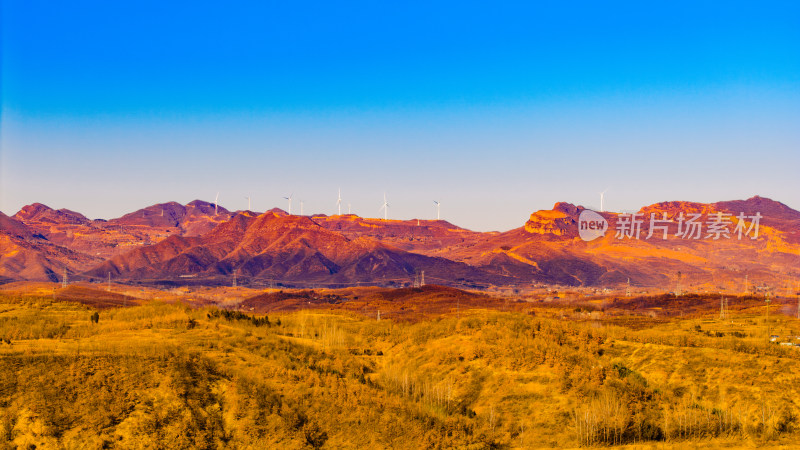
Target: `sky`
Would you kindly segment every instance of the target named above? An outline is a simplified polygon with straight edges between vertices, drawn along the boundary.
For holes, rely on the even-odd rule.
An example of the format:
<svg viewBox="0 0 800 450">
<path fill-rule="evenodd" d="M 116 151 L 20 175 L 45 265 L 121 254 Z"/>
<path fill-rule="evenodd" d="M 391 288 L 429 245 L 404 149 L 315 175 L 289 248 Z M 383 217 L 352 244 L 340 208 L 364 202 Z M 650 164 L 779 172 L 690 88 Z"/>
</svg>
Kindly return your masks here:
<svg viewBox="0 0 800 450">
<path fill-rule="evenodd" d="M 267 2 L 111 2 L 2 0 L 0 147 L 0 210 L 9 215 L 34 202 L 75 210 L 91 218 L 112 218 L 159 202 L 215 199 L 230 210 L 246 209 L 248 195 L 255 211 L 288 206 L 283 197 L 293 194 L 293 212 L 334 214 L 339 188 L 345 209 L 366 217 L 378 217 L 385 192 L 391 219 L 436 218 L 435 200 L 441 202 L 441 218 L 474 230 L 506 230 L 523 225 L 531 213 L 562 201 L 599 209 L 599 193 L 605 190 L 605 210 L 626 211 L 661 201 L 682 200 L 708 202 L 766 196 L 800 210 L 800 3 L 794 2 Z"/>
</svg>

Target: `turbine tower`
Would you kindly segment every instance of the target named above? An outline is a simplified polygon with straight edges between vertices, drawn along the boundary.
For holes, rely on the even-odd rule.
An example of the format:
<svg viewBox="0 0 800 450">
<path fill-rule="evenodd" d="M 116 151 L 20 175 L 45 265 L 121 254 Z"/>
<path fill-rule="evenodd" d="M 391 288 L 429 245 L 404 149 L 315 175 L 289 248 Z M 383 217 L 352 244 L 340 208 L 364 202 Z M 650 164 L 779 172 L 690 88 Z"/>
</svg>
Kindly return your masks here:
<svg viewBox="0 0 800 450">
<path fill-rule="evenodd" d="M 440 202 L 434 200 L 433 202 L 435 203 L 437 211 L 437 221 L 441 220 L 440 219 Z"/>
<path fill-rule="evenodd" d="M 600 193 L 600 212 L 604 212 L 604 194 L 609 190 L 607 187 L 607 189 L 601 192 Z"/>
<path fill-rule="evenodd" d="M 293 194 L 291 194 L 287 197 L 282 197 L 288 201 L 288 214 L 290 215 L 292 214 L 291 210 L 292 198 Z"/>
<path fill-rule="evenodd" d="M 218 213 L 218 204 L 219 192 L 217 192 L 215 199 L 215 217 Z"/>
<path fill-rule="evenodd" d="M 338 211 L 338 215 L 341 215 L 341 207 L 342 201 L 341 194 L 341 190 L 339 187 L 337 203 Z"/>
<path fill-rule="evenodd" d="M 249 211 L 253 210 L 251 208 L 251 198 L 250 196 L 246 196 L 246 197 L 248 201 L 248 211 Z"/>
<path fill-rule="evenodd" d="M 382 210 L 384 211 L 384 215 L 385 215 L 384 219 L 387 220 L 388 220 L 388 210 L 390 205 L 388 203 L 386 198 L 386 194 L 384 192 L 384 202 L 379 211 Z"/>
<path fill-rule="evenodd" d="M 300 214 L 302 217 L 303 213 L 303 202 L 304 201 L 300 200 Z"/>
<path fill-rule="evenodd" d="M 352 204 L 348 203 L 348 215 L 352 214 L 351 213 L 351 205 Z"/>
</svg>

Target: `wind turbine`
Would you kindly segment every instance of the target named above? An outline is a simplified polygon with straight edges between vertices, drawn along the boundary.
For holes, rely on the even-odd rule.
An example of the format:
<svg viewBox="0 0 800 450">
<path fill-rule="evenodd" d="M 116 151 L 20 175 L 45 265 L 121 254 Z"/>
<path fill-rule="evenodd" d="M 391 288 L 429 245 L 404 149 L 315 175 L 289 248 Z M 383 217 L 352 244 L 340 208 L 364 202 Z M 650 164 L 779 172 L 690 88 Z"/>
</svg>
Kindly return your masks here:
<svg viewBox="0 0 800 450">
<path fill-rule="evenodd" d="M 217 192 L 215 199 L 215 217 L 218 213 L 218 204 L 219 192 Z"/>
<path fill-rule="evenodd" d="M 253 210 L 251 208 L 251 198 L 250 196 L 246 196 L 246 197 L 248 201 L 248 211 L 249 211 Z"/>
<path fill-rule="evenodd" d="M 302 217 L 303 213 L 303 202 L 304 201 L 300 200 L 300 214 Z"/>
<path fill-rule="evenodd" d="M 380 209 L 378 210 L 384 210 L 385 216 L 385 220 L 388 220 L 388 210 L 390 205 L 388 203 L 386 198 L 386 194 L 384 192 L 384 202 Z"/>
<path fill-rule="evenodd" d="M 338 211 L 338 215 L 341 215 L 341 205 L 342 201 L 341 196 L 341 190 L 339 187 L 337 203 Z"/>
<path fill-rule="evenodd" d="M 441 220 L 440 219 L 440 202 L 434 200 L 433 202 L 435 203 L 437 211 L 437 221 Z"/>
<path fill-rule="evenodd" d="M 287 200 L 288 200 L 288 214 L 291 215 L 291 209 L 292 199 L 293 193 L 286 197 L 282 197 Z"/>
<path fill-rule="evenodd" d="M 601 192 L 600 193 L 600 212 L 604 212 L 604 195 L 609 189 L 608 187 L 607 189 Z"/>
<path fill-rule="evenodd" d="M 351 205 L 352 204 L 348 203 L 348 215 L 352 214 L 351 213 Z"/>
</svg>

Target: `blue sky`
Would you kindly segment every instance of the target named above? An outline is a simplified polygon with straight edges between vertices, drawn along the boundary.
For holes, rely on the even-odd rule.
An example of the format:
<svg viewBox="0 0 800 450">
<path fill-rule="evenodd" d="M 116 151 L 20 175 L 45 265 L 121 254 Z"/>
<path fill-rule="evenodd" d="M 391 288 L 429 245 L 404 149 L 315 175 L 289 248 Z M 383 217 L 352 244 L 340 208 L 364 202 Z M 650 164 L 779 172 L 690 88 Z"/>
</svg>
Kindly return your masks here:
<svg viewBox="0 0 800 450">
<path fill-rule="evenodd" d="M 111 218 L 157 202 L 212 199 L 218 190 L 223 207 L 243 210 L 250 194 L 256 210 L 287 206 L 281 197 L 294 192 L 296 211 L 302 198 L 305 212 L 334 213 L 337 188 L 356 214 L 376 217 L 386 191 L 392 218 L 435 218 L 434 199 L 442 202 L 442 218 L 476 230 L 505 230 L 522 225 L 531 212 L 564 201 L 599 208 L 599 191 L 607 189 L 606 209 L 626 210 L 665 200 L 718 201 L 763 195 L 800 209 L 800 10 L 796 2 L 636 2 L 414 3 L 216 2 L 49 2 L 2 0 L 2 135 L 0 139 L 0 210 L 10 215 L 32 201 L 77 210 L 93 218 Z"/>
</svg>

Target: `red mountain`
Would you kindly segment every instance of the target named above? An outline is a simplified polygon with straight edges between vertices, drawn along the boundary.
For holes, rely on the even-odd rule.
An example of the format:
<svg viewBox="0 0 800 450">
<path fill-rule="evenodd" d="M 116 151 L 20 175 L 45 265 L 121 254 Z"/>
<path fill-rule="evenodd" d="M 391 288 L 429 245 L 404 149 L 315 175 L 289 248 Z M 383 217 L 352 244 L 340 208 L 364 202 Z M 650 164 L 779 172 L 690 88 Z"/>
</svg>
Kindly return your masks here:
<svg viewBox="0 0 800 450">
<path fill-rule="evenodd" d="M 744 289 L 744 276 L 747 272 L 752 287 L 757 284 L 785 290 L 787 281 L 797 276 L 800 265 L 800 248 L 797 237 L 800 227 L 799 213 L 778 202 L 758 197 L 743 201 L 706 204 L 687 202 L 665 202 L 641 208 L 641 234 L 639 239 L 617 238 L 615 233 L 622 215 L 615 213 L 602 213 L 610 225 L 605 237 L 586 243 L 578 237 L 578 219 L 583 207 L 558 202 L 552 210 L 534 212 L 524 227 L 494 236 L 467 247 L 442 250 L 453 260 L 465 262 L 486 271 L 517 274 L 522 279 L 526 273 L 533 273 L 532 279 L 571 285 L 623 285 L 630 281 L 633 286 L 669 289 L 676 289 L 679 271 L 685 287 L 689 285 L 715 290 L 728 289 Z M 762 216 L 758 240 L 732 238 L 706 239 L 707 231 L 702 233 L 701 239 L 687 239 L 676 237 L 677 223 L 670 224 L 668 240 L 660 239 L 661 233 L 654 231 L 654 238 L 647 239 L 650 229 L 650 212 L 660 219 L 665 212 L 668 218 L 674 218 L 682 212 L 685 216 L 699 212 L 704 226 L 711 219 L 709 214 L 718 212 L 728 213 L 734 218 L 740 214 L 753 215 L 759 211 Z M 736 225 L 733 221 L 730 228 L 731 233 Z"/>
<path fill-rule="evenodd" d="M 476 232 L 461 228 L 443 220 L 387 220 L 372 218 L 364 218 L 350 214 L 329 216 L 325 215 L 315 215 L 311 218 L 321 226 L 329 230 L 338 232 L 348 238 L 353 239 L 364 237 L 370 238 L 405 250 L 432 256 L 437 255 L 443 248 L 469 244 L 498 233 L 486 233 Z"/>
<path fill-rule="evenodd" d="M 153 244 L 173 235 L 186 236 L 198 236 L 206 233 L 221 223 L 229 220 L 232 214 L 224 208 L 219 207 L 216 215 L 213 203 L 196 200 L 184 206 L 174 202 L 154 205 L 109 221 L 101 220 L 90 220 L 80 214 L 66 209 L 56 210 L 39 203 L 23 207 L 14 217 L 28 227 L 32 233 L 47 240 L 52 243 L 86 255 L 91 258 L 78 259 L 67 264 L 72 268 L 82 271 L 89 267 L 84 264 L 87 260 L 95 264 L 97 258 L 106 259 L 145 245 Z"/>
<path fill-rule="evenodd" d="M 63 209 L 55 210 L 47 206 L 40 203 L 33 203 L 35 204 L 25 206 L 16 214 L 12 217 L 17 220 L 25 223 L 30 222 L 37 222 L 57 224 L 70 224 L 85 225 L 92 221 L 81 214 L 67 209 Z"/>
<path fill-rule="evenodd" d="M 264 283 L 277 279 L 283 282 L 328 284 L 377 283 L 406 283 L 412 280 L 417 272 L 425 271 L 427 277 L 462 282 L 511 282 L 505 277 L 489 276 L 465 264 L 413 253 L 363 237 L 351 240 L 340 233 L 323 228 L 309 217 L 268 212 L 256 217 L 248 213 L 239 214 L 200 238 L 172 237 L 155 245 L 135 250 L 127 254 L 115 257 L 88 272 L 87 275 L 100 276 L 110 272 L 116 277 L 135 279 L 177 279 L 193 275 L 202 276 L 210 282 L 223 280 L 228 283 L 234 270 L 239 277 Z"/>
<path fill-rule="evenodd" d="M 69 249 L 50 242 L 43 236 L 34 232 L 22 223 L 0 212 L 0 268 L 0 281 L 8 281 L 24 279 L 58 281 L 62 279 L 65 268 L 73 275 L 76 267 L 86 267 L 99 262 L 101 258 L 95 258 Z"/>
<path fill-rule="evenodd" d="M 233 214 L 221 206 L 215 208 L 214 204 L 196 199 L 184 206 L 176 202 L 170 202 L 163 204 L 156 204 L 108 221 L 108 225 L 139 226 L 157 228 L 174 228 L 178 230 L 177 234 L 184 236 L 196 236 L 204 234 L 211 230 L 219 224 L 229 220 Z"/>
<path fill-rule="evenodd" d="M 193 280 L 214 283 L 231 283 L 233 273 L 251 283 L 277 281 L 299 284 L 409 283 L 424 269 L 427 281 L 457 285 L 530 286 L 537 283 L 591 286 L 631 286 L 664 289 L 677 289 L 679 276 L 683 286 L 712 290 L 743 289 L 745 272 L 751 286 L 786 289 L 786 283 L 800 274 L 800 212 L 767 198 L 755 198 L 706 204 L 693 202 L 662 202 L 639 209 L 640 238 L 617 238 L 617 229 L 626 216 L 609 212 L 601 213 L 610 225 L 604 237 L 585 243 L 578 235 L 578 219 L 584 207 L 558 202 L 552 209 L 534 212 L 523 226 L 503 233 L 481 233 L 460 228 L 445 221 L 368 219 L 352 215 L 310 217 L 291 215 L 277 208 L 259 216 L 249 212 L 232 213 L 199 200 L 184 206 L 174 203 L 155 205 L 110 221 L 91 221 L 69 210 L 54 210 L 38 203 L 24 208 L 14 218 L 3 217 L 4 277 L 50 279 L 49 273 L 66 265 L 75 270 L 91 269 L 85 276 L 104 277 L 109 273 L 130 280 Z M 654 228 L 650 239 L 650 213 L 656 218 L 698 215 L 705 227 L 717 211 L 727 214 L 731 237 L 688 239 L 677 236 L 677 222 L 669 223 L 667 240 Z M 758 239 L 738 239 L 733 230 L 740 213 L 750 216 L 761 213 Z"/>
</svg>

